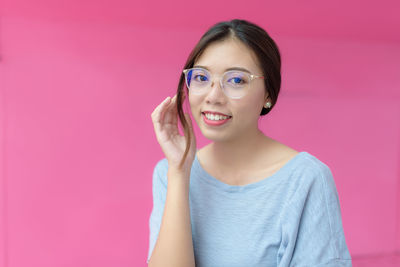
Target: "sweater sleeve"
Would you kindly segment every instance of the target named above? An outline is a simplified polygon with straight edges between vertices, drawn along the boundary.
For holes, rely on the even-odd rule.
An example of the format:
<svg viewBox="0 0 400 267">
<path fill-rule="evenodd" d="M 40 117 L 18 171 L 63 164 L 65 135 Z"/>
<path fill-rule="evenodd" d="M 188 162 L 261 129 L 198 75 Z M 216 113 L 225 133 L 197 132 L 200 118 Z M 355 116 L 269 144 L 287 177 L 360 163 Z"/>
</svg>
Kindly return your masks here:
<svg viewBox="0 0 400 267">
<path fill-rule="evenodd" d="M 336 187 L 331 171 L 328 166 L 321 162 L 319 164 L 315 163 L 313 169 L 301 178 L 294 193 L 285 206 L 280 217 L 281 221 L 282 239 L 278 254 L 278 267 L 285 267 L 294 266 L 299 267 L 350 267 L 352 266 L 350 253 L 346 244 L 342 223 L 340 204 Z"/>
<path fill-rule="evenodd" d="M 146 262 L 148 263 L 157 240 L 160 229 L 163 214 L 165 205 L 167 189 L 167 179 L 166 175 L 167 165 L 167 160 L 164 158 L 158 162 L 154 168 L 153 173 L 152 184 L 153 206 L 150 216 L 149 221 L 149 244 L 147 260 Z"/>
</svg>

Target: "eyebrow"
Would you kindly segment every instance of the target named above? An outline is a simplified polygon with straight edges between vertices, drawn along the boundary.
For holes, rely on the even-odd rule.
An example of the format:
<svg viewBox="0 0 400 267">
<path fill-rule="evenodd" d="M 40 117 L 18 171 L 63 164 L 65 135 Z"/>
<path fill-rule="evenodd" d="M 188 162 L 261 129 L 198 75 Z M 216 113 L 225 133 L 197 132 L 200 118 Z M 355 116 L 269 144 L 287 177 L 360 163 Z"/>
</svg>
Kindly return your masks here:
<svg viewBox="0 0 400 267">
<path fill-rule="evenodd" d="M 248 70 L 244 68 L 240 67 L 231 67 L 226 69 L 225 70 L 225 71 L 238 70 L 246 72 L 250 74 L 252 73 Z M 196 65 L 197 66 L 192 66 L 198 68 L 203 68 L 208 70 L 209 71 L 211 70 L 207 67 L 206 66 Z"/>
</svg>

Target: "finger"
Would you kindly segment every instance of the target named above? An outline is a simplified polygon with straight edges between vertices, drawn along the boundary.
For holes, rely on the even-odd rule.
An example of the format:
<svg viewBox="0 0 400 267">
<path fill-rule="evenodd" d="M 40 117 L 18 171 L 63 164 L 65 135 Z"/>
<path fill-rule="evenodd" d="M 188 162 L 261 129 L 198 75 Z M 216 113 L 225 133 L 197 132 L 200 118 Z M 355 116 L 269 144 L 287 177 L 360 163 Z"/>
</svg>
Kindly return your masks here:
<svg viewBox="0 0 400 267">
<path fill-rule="evenodd" d="M 171 102 L 171 98 L 169 96 L 168 98 L 164 104 L 161 108 L 159 112 L 160 112 L 160 121 L 162 124 L 163 126 L 166 123 L 168 123 L 168 120 L 166 119 L 168 112 L 168 108 Z"/>
<path fill-rule="evenodd" d="M 154 126 L 155 131 L 158 132 L 161 130 L 163 122 L 163 113 L 165 112 L 165 108 L 168 103 L 169 103 L 170 99 L 170 97 L 168 97 L 153 111 L 152 116 L 152 118 Z"/>
<path fill-rule="evenodd" d="M 173 103 L 171 103 L 172 109 L 171 108 L 172 123 L 178 124 L 176 123 L 178 123 L 178 114 L 177 99 L 177 95 L 175 95 L 172 100 L 171 102 Z"/>
<path fill-rule="evenodd" d="M 165 102 L 165 104 L 164 102 L 161 108 L 160 106 L 160 118 L 163 123 L 164 123 L 165 117 L 165 115 L 171 102 L 171 97 L 168 96 Z"/>
<path fill-rule="evenodd" d="M 177 97 L 175 94 L 174 96 L 166 105 L 162 114 L 161 122 L 161 129 L 160 127 L 161 131 L 165 125 L 168 125 L 168 128 L 171 134 L 177 135 L 179 134 L 178 125 L 177 112 L 176 101 Z"/>
<path fill-rule="evenodd" d="M 165 106 L 168 102 L 170 98 L 169 96 L 165 98 L 153 111 L 151 115 L 151 116 L 154 122 L 155 121 L 160 121 L 160 112 Z"/>
<path fill-rule="evenodd" d="M 177 105 L 176 101 L 177 97 L 176 94 L 171 100 L 167 108 L 165 120 L 165 123 L 177 124 L 178 120 L 177 119 Z"/>
</svg>

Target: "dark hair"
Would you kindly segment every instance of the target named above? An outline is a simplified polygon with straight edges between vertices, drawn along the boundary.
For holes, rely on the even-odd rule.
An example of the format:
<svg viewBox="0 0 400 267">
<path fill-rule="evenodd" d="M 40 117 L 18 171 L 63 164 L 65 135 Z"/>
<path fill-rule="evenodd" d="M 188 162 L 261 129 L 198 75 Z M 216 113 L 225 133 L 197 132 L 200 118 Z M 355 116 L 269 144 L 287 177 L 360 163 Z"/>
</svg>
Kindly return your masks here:
<svg viewBox="0 0 400 267">
<path fill-rule="evenodd" d="M 203 35 L 190 54 L 183 68 L 183 69 L 192 68 L 195 62 L 202 54 L 211 43 L 221 42 L 230 38 L 239 40 L 252 50 L 255 54 L 258 60 L 259 66 L 263 72 L 265 87 L 268 93 L 272 103 L 271 108 L 266 109 L 264 106 L 260 112 L 260 116 L 268 114 L 275 104 L 277 100 L 281 85 L 281 59 L 279 50 L 276 44 L 264 29 L 246 20 L 235 19 L 221 22 L 215 24 Z M 182 72 L 181 74 L 177 90 L 177 107 L 178 115 L 184 131 L 184 135 L 187 137 L 186 148 L 180 166 L 184 163 L 190 148 L 191 140 L 190 132 L 188 126 L 188 122 L 186 121 L 182 107 L 184 96 L 183 88 L 185 84 L 185 76 Z M 186 88 L 186 95 L 188 95 L 188 89 Z"/>
</svg>

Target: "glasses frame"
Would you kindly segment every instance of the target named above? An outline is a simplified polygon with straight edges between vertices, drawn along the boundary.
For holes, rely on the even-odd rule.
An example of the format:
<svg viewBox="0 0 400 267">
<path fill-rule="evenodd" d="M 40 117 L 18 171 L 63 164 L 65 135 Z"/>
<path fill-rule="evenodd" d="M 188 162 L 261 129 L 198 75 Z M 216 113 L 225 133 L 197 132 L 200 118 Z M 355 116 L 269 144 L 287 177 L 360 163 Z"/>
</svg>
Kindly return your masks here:
<svg viewBox="0 0 400 267">
<path fill-rule="evenodd" d="M 247 94 L 248 90 L 243 96 L 239 97 L 233 97 L 227 94 L 223 85 L 222 79 L 225 75 L 226 73 L 233 72 L 239 72 L 237 71 L 244 73 L 250 77 L 249 84 L 249 91 L 251 87 L 250 85 L 252 80 L 253 81 L 255 79 L 260 78 L 264 79 L 266 77 L 249 73 L 244 71 L 238 70 L 230 70 L 225 72 L 220 76 L 219 81 L 220 85 L 225 95 L 233 99 L 239 99 L 243 97 Z M 209 74 L 210 74 L 210 83 L 213 79 L 212 78 L 214 77 L 212 73 L 206 69 L 198 67 L 193 67 L 195 68 L 191 68 L 185 69 L 181 72 L 183 72 L 185 76 L 185 83 L 187 87 L 189 90 L 190 92 L 190 86 L 188 85 L 187 76 L 189 71 L 191 70 L 198 69 L 203 70 Z"/>
</svg>

